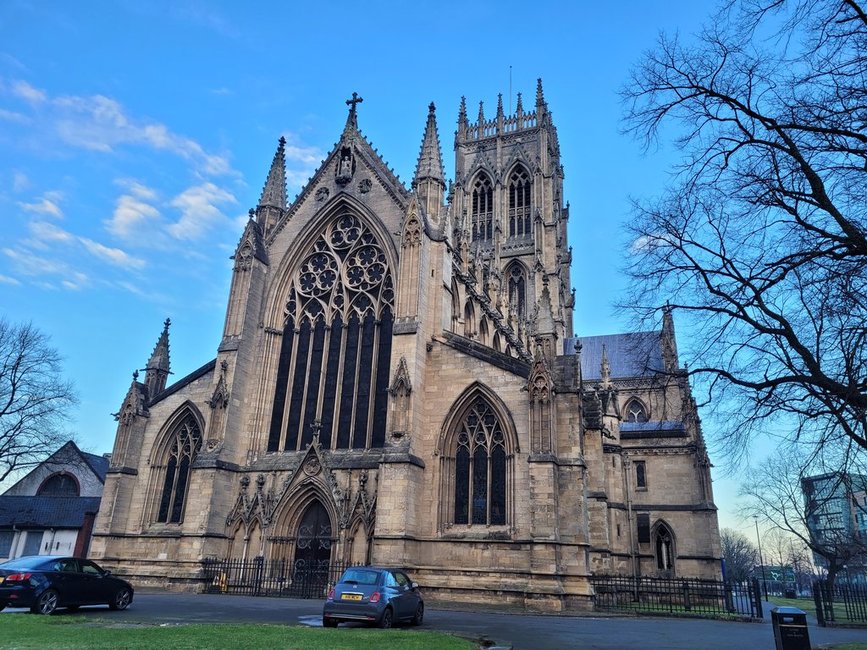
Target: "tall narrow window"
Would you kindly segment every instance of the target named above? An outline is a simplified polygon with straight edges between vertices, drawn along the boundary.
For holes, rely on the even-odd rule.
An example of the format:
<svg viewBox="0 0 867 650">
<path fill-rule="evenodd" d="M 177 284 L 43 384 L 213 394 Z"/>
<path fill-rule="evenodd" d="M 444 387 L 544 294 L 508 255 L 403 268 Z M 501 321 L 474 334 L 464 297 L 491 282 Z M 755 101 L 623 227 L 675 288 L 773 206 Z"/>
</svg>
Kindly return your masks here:
<svg viewBox="0 0 867 650">
<path fill-rule="evenodd" d="M 672 571 L 674 568 L 674 555 L 672 534 L 669 528 L 664 524 L 659 524 L 656 529 L 655 535 L 656 539 L 655 547 L 657 562 L 657 568 L 664 571 Z"/>
<path fill-rule="evenodd" d="M 521 237 L 531 235 L 531 186 L 530 179 L 526 171 L 519 167 L 511 174 L 509 181 L 509 237 Z"/>
<path fill-rule="evenodd" d="M 506 523 L 506 506 L 507 458 L 504 431 L 494 411 L 484 398 L 479 397 L 473 403 L 459 425 L 454 441 L 455 446 L 454 507 L 454 524 L 481 524 L 498 525 Z"/>
<path fill-rule="evenodd" d="M 354 214 L 345 210 L 329 223 L 304 256 L 293 277 L 286 307 L 282 346 L 277 367 L 277 386 L 273 406 L 268 446 L 269 451 L 304 450 L 317 431 L 324 448 L 368 448 L 384 446 L 393 319 L 394 293 L 391 274 L 385 252 L 371 229 Z"/>
<path fill-rule="evenodd" d="M 155 470 L 162 473 L 161 493 L 156 520 L 162 523 L 181 523 L 183 517 L 192 464 L 200 449 L 202 438 L 199 424 L 192 413 L 187 413 L 175 427 L 167 440 L 163 457 Z"/>
<path fill-rule="evenodd" d="M 487 174 L 481 173 L 476 180 L 472 192 L 472 212 L 471 217 L 472 241 L 493 241 L 493 186 Z"/>
<path fill-rule="evenodd" d="M 526 304 L 526 280 L 523 266 L 519 263 L 515 262 L 509 267 L 508 274 L 508 282 L 509 304 L 521 318 L 525 318 Z"/>
<path fill-rule="evenodd" d="M 646 465 L 645 461 L 635 461 L 634 466 L 635 466 L 636 482 L 636 489 L 642 490 L 647 488 Z"/>
</svg>

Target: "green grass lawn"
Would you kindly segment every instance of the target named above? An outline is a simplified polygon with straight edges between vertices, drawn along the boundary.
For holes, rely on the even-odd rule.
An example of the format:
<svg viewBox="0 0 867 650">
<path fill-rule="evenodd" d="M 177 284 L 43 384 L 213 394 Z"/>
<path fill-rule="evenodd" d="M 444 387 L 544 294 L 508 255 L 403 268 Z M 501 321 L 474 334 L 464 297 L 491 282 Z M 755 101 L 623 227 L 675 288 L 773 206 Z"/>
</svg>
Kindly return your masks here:
<svg viewBox="0 0 867 650">
<path fill-rule="evenodd" d="M 254 624 L 222 625 L 152 625 L 121 623 L 107 619 L 77 616 L 49 617 L 15 613 L 0 615 L 0 648 L 70 648 L 143 649 L 152 650 L 184 648 L 219 648 L 318 649 L 341 650 L 407 648 L 413 650 L 439 649 L 450 650 L 470 650 L 479 647 L 468 640 L 438 632 L 404 629 L 381 630 L 362 628 L 330 629 L 293 626 Z"/>
<path fill-rule="evenodd" d="M 770 599 L 773 604 L 780 606 L 795 607 L 815 617 L 816 613 L 815 601 L 811 598 L 799 598 L 793 599 L 771 596 Z M 834 608 L 835 622 L 840 623 L 849 623 L 864 624 L 864 621 L 860 620 L 850 621 L 847 616 L 845 607 L 843 603 L 835 603 Z"/>
</svg>

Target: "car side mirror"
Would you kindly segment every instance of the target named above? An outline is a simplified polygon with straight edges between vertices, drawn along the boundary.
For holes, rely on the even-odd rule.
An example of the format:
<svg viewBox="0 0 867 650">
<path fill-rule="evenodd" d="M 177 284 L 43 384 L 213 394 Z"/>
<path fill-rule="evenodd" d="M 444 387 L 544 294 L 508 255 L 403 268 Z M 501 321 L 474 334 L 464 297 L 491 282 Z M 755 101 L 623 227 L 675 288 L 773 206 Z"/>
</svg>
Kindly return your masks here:
<svg viewBox="0 0 867 650">
<path fill-rule="evenodd" d="M 103 570 L 103 576 L 107 576 L 111 575 L 111 571 L 109 570 Z"/>
<path fill-rule="evenodd" d="M 414 582 L 411 583 L 411 587 L 412 589 L 416 589 L 419 587 L 418 583 Z"/>
</svg>

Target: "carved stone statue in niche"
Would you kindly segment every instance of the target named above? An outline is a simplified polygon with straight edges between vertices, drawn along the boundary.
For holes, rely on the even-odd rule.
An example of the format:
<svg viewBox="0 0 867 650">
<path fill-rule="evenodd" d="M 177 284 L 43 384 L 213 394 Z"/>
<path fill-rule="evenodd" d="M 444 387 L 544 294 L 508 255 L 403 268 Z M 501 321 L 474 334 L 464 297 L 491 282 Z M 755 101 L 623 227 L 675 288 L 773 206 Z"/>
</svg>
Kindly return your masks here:
<svg viewBox="0 0 867 650">
<path fill-rule="evenodd" d="M 340 153 L 340 160 L 338 166 L 338 171 L 336 181 L 339 185 L 345 185 L 351 181 L 354 170 L 354 162 L 351 149 L 348 147 L 343 147 Z"/>
</svg>

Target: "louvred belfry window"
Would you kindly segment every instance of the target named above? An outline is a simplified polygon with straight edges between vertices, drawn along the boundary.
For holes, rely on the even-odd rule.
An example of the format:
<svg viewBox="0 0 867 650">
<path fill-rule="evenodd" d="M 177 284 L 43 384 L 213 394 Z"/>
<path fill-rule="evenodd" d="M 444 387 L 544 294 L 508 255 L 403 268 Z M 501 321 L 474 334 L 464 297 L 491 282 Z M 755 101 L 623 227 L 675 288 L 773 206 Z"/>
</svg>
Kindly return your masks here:
<svg viewBox="0 0 867 650">
<path fill-rule="evenodd" d="M 482 398 L 478 398 L 468 410 L 460 425 L 455 438 L 454 524 L 506 524 L 506 478 L 507 458 L 504 432 L 496 415 L 488 403 Z"/>
<path fill-rule="evenodd" d="M 394 289 L 386 255 L 374 234 L 356 215 L 346 210 L 331 222 L 303 258 L 294 275 L 288 297 L 268 444 L 269 451 L 304 449 L 312 440 L 318 426 L 322 447 L 338 449 L 379 447 L 384 446 L 393 319 Z"/>
<path fill-rule="evenodd" d="M 185 503 L 188 490 L 192 464 L 200 450 L 202 439 L 200 427 L 192 413 L 188 413 L 175 427 L 170 435 L 161 466 L 155 467 L 156 471 L 163 472 L 162 487 L 156 521 L 162 523 L 180 523 L 183 519 Z"/>
</svg>

